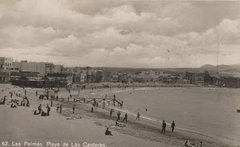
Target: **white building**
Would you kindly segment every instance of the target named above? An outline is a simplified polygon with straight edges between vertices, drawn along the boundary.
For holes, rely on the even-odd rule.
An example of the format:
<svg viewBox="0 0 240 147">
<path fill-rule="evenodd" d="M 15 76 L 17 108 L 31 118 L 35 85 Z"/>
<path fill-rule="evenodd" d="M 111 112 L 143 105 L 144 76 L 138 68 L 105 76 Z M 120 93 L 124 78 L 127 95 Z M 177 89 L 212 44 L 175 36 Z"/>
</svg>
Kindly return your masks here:
<svg viewBox="0 0 240 147">
<path fill-rule="evenodd" d="M 37 72 L 41 74 L 53 73 L 54 71 L 53 72 L 54 68 L 54 64 L 53 63 L 43 62 L 32 62 L 22 61 L 20 62 L 13 62 L 13 64 L 14 68 L 19 70 L 20 71 L 24 71 Z"/>
<path fill-rule="evenodd" d="M 0 57 L 0 70 L 5 70 L 9 71 L 12 70 L 13 66 L 12 67 L 13 62 L 13 58 L 4 57 Z"/>
</svg>

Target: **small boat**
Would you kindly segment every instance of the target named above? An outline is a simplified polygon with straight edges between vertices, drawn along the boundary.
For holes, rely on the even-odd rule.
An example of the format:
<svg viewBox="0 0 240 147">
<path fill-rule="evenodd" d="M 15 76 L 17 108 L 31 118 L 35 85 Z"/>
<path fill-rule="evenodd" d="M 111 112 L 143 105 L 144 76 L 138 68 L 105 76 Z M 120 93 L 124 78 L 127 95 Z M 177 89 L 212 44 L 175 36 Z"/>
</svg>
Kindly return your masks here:
<svg viewBox="0 0 240 147">
<path fill-rule="evenodd" d="M 235 110 L 240 113 L 240 109 Z"/>
</svg>

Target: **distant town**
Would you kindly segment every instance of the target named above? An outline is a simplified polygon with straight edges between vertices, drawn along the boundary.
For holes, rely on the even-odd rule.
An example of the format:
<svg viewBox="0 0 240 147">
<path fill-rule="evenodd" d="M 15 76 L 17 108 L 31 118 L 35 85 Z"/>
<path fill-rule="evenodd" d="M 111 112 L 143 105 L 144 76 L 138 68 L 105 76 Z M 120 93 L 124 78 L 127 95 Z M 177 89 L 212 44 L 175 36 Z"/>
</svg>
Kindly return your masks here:
<svg viewBox="0 0 240 147">
<path fill-rule="evenodd" d="M 74 84 L 80 86 L 84 88 L 91 84 L 96 86 L 96 85 L 104 87 L 115 86 L 200 86 L 219 87 L 240 88 L 240 78 L 233 74 L 228 74 L 236 72 L 230 70 L 235 69 L 225 65 L 219 66 L 205 65 L 199 68 L 157 68 L 153 69 L 135 68 L 121 68 L 99 67 L 66 67 L 52 63 L 46 62 L 30 62 L 26 60 L 21 61 L 17 62 L 12 58 L 6 57 L 0 57 L 0 83 L 10 83 L 14 85 L 29 87 L 35 87 L 39 88 L 48 87 L 65 87 Z M 240 68 L 237 67 L 239 71 Z"/>
</svg>

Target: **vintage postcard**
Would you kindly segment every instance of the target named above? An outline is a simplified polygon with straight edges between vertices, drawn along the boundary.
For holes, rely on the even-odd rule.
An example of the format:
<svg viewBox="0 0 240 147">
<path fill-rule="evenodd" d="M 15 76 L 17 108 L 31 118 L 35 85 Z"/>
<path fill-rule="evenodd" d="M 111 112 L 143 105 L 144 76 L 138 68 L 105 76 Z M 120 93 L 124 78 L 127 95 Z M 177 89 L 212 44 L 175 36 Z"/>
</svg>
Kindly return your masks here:
<svg viewBox="0 0 240 147">
<path fill-rule="evenodd" d="M 240 1 L 205 0 L 46 0 L 0 0 L 0 147 L 184 147 L 240 147 Z"/>
</svg>

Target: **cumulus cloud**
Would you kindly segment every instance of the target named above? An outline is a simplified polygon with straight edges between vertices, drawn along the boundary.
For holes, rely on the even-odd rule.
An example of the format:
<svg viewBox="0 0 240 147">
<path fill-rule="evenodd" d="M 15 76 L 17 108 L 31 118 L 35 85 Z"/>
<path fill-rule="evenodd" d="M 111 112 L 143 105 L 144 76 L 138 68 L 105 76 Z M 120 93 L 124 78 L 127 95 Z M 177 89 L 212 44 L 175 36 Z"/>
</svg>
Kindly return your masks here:
<svg viewBox="0 0 240 147">
<path fill-rule="evenodd" d="M 216 16 L 218 9 L 213 9 L 212 2 L 208 4 L 201 2 L 196 3 L 194 2 L 149 1 L 145 0 L 138 1 L 116 0 L 101 0 L 97 1 L 89 0 L 50 0 L 27 0 L 11 1 L 3 0 L 0 4 L 0 51 L 2 56 L 11 56 L 17 59 L 27 59 L 37 61 L 49 61 L 61 64 L 73 66 L 106 66 L 149 67 L 194 67 L 208 63 L 212 64 L 225 63 L 230 64 L 239 63 L 237 59 L 240 55 L 238 50 L 240 37 L 240 20 L 236 14 L 239 9 L 230 2 L 224 5 L 225 10 L 231 10 L 236 13 L 222 13 Z M 217 7 L 222 8 L 223 4 L 220 2 L 214 2 Z"/>
</svg>

